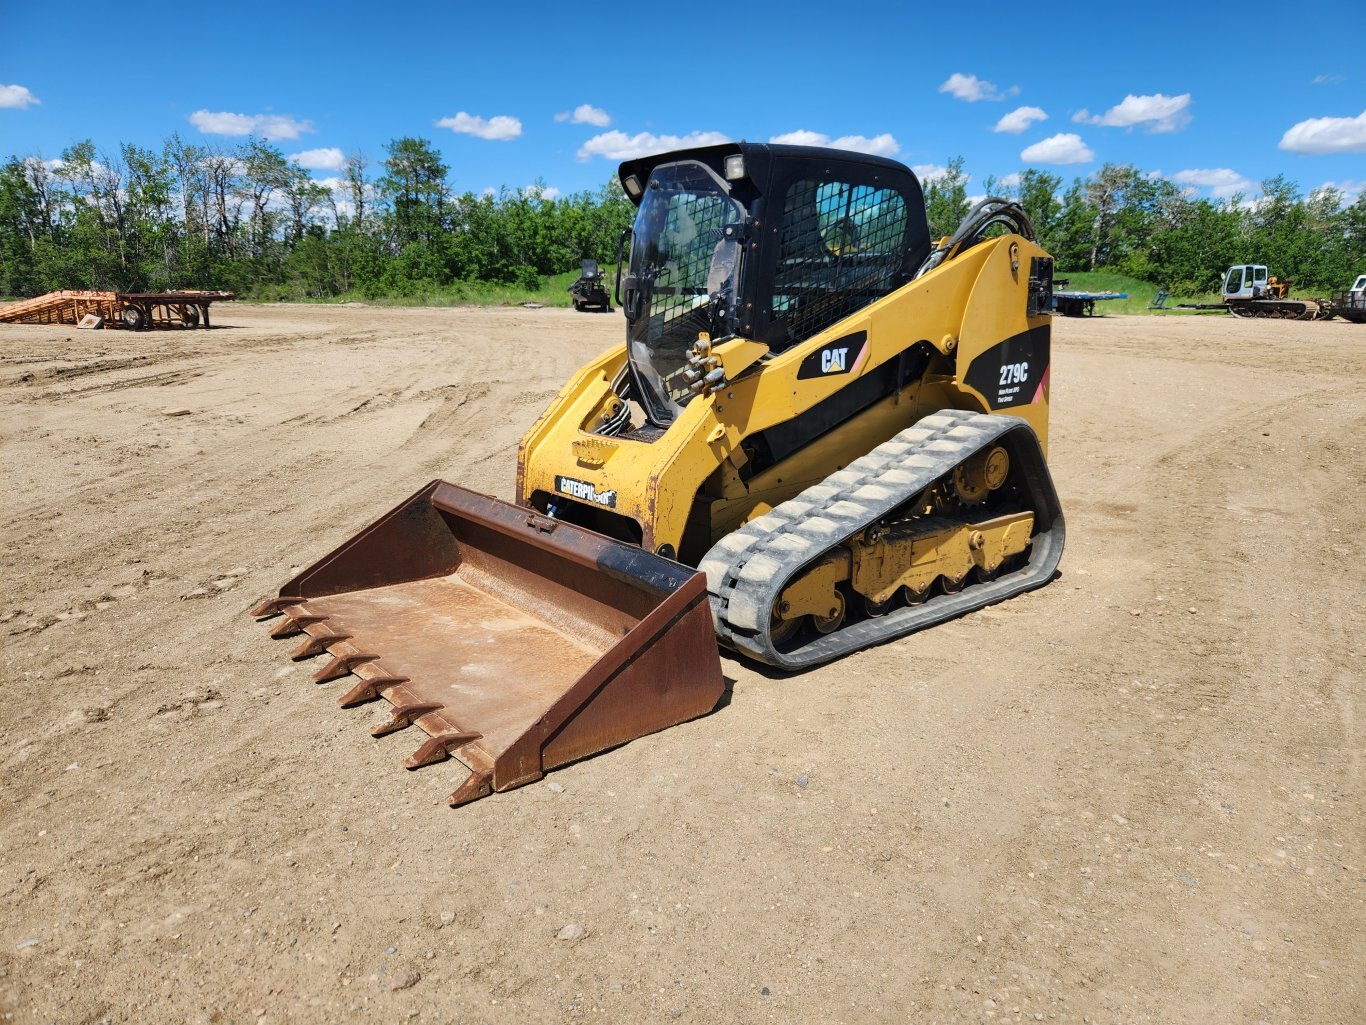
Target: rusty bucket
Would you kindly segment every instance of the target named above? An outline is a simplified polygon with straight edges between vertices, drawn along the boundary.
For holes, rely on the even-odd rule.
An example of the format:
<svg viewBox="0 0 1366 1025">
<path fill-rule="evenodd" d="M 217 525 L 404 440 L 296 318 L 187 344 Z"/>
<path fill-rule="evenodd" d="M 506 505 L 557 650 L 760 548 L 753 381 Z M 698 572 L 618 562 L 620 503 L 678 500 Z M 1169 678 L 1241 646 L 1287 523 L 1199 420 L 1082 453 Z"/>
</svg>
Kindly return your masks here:
<svg viewBox="0 0 1366 1025">
<path fill-rule="evenodd" d="M 390 704 L 389 717 L 372 730 L 376 737 L 416 724 L 428 737 L 404 764 L 410 769 L 455 757 L 470 768 L 470 776 L 449 798 L 454 806 L 537 780 L 545 771 L 704 714 L 716 707 L 724 688 L 703 574 L 625 543 L 438 480 L 295 577 L 252 615 L 283 617 L 270 636 L 307 635 L 291 657 L 331 656 L 314 678 L 321 683 L 350 675 L 354 685 L 338 700 L 343 708 L 384 697 Z"/>
</svg>

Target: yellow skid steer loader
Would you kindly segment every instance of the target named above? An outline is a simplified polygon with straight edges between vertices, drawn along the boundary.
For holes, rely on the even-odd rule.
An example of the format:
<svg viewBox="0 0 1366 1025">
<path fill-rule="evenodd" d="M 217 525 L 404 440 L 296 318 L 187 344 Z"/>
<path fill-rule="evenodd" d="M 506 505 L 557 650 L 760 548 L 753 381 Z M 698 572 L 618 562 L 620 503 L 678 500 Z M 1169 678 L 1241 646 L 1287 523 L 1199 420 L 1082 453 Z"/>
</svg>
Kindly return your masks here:
<svg viewBox="0 0 1366 1025">
<path fill-rule="evenodd" d="M 253 614 L 283 617 L 271 635 L 306 634 L 293 657 L 330 656 L 316 680 L 352 677 L 343 706 L 384 698 L 392 707 L 375 735 L 415 725 L 426 735 L 408 768 L 456 757 L 471 773 L 450 799 L 455 805 L 539 779 L 546 770 L 710 712 L 724 693 L 718 646 L 783 669 L 800 670 L 1036 588 L 1053 578 L 1063 547 L 1064 521 L 1046 464 L 1052 265 L 1018 206 L 995 198 L 978 203 L 951 237 L 930 239 L 921 187 L 911 170 L 892 160 L 825 149 L 739 143 L 663 154 L 625 162 L 619 176 L 638 213 L 618 259 L 615 300 L 626 314 L 626 341 L 581 369 L 526 434 L 519 449 L 516 505 L 437 480 L 289 582 Z"/>
</svg>

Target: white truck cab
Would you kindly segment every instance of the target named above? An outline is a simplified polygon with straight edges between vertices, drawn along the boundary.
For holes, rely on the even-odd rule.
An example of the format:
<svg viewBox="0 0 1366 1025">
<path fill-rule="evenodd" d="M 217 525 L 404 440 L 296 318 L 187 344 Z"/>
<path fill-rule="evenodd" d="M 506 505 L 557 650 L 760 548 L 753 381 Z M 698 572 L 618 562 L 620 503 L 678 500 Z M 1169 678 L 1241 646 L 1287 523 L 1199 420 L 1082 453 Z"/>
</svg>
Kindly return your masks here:
<svg viewBox="0 0 1366 1025">
<path fill-rule="evenodd" d="M 1267 290 L 1268 276 L 1268 268 L 1262 265 L 1240 265 L 1231 267 L 1226 273 L 1222 295 L 1224 299 L 1250 299 L 1259 297 Z"/>
<path fill-rule="evenodd" d="M 1358 298 L 1366 296 L 1366 274 L 1361 274 L 1348 291 Z"/>
</svg>

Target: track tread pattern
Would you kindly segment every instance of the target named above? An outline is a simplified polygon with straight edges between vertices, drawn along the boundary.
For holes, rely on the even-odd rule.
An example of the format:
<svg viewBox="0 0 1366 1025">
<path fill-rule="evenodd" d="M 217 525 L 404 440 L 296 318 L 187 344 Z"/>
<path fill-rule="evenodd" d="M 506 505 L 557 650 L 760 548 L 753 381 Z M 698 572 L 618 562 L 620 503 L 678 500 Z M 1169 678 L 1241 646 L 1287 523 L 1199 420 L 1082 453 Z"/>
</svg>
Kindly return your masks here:
<svg viewBox="0 0 1366 1025">
<path fill-rule="evenodd" d="M 907 633 L 1042 585 L 1052 578 L 1062 551 L 1063 518 L 1035 436 L 1025 421 L 1004 415 L 945 410 L 923 419 L 825 479 L 718 541 L 698 565 L 707 577 L 715 627 L 721 643 L 759 661 L 789 669 L 801 669 Z M 1035 536 L 1027 566 L 991 582 L 967 586 L 959 594 L 938 596 L 923 605 L 899 609 L 886 616 L 857 622 L 788 652 L 777 652 L 769 632 L 771 609 L 785 587 L 802 568 L 902 505 L 975 453 L 1022 429 L 1034 454 L 1024 469 L 1036 505 L 1043 505 L 1043 528 Z"/>
</svg>

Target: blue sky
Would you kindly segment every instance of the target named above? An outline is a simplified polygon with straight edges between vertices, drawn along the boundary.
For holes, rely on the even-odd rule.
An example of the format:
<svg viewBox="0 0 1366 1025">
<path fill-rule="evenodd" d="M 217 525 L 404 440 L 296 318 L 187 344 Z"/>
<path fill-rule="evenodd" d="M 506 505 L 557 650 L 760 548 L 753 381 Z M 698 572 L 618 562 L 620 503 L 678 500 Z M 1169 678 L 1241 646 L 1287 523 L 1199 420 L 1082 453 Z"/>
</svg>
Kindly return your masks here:
<svg viewBox="0 0 1366 1025">
<path fill-rule="evenodd" d="M 443 152 L 457 192 L 543 182 L 563 194 L 602 184 L 622 157 L 698 140 L 828 140 L 889 155 L 927 173 L 962 155 L 976 193 L 987 175 L 1004 178 L 1032 165 L 1071 180 L 1111 161 L 1160 172 L 1205 196 L 1257 195 L 1260 179 L 1283 172 L 1307 191 L 1330 182 L 1354 195 L 1366 187 L 1366 51 L 1361 3 L 1307 3 L 1284 9 L 1161 3 L 1110 6 L 1069 16 L 1055 8 L 1012 4 L 828 4 L 374 3 L 191 5 L 66 2 L 59 6 L 0 0 L 0 154 L 51 157 L 84 137 L 111 154 L 120 141 L 155 147 L 174 130 L 192 141 L 230 145 L 254 130 L 326 180 L 342 154 L 363 150 L 377 166 L 391 138 L 425 136 Z"/>
</svg>

